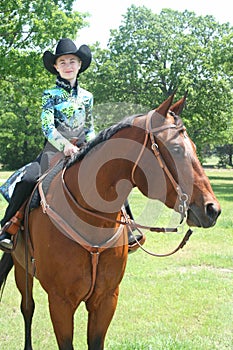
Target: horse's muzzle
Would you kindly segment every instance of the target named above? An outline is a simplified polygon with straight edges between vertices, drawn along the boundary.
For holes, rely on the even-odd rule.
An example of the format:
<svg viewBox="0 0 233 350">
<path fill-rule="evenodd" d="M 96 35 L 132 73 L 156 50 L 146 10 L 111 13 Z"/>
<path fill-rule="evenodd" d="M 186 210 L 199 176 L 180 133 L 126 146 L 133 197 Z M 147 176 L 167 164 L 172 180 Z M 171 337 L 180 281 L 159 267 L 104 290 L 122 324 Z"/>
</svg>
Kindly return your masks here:
<svg viewBox="0 0 233 350">
<path fill-rule="evenodd" d="M 188 210 L 187 221 L 188 226 L 193 226 L 207 228 L 214 226 L 216 223 L 217 219 L 221 213 L 221 209 L 219 203 L 217 202 L 213 203 L 209 202 L 211 203 L 207 203 L 202 207 L 200 207 L 195 204 L 191 204 Z"/>
</svg>

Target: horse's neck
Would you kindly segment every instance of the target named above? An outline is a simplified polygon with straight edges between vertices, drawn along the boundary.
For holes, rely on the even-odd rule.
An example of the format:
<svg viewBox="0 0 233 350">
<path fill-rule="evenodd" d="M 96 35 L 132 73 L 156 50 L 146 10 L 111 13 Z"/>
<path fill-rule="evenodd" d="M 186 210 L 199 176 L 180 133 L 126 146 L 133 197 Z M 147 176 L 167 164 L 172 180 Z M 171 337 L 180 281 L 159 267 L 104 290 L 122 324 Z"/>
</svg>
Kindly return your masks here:
<svg viewBox="0 0 233 350">
<path fill-rule="evenodd" d="M 85 208 L 94 210 L 98 212 L 109 214 L 111 216 L 118 213 L 133 187 L 127 178 L 128 176 L 126 171 L 126 162 L 119 160 L 113 160 L 104 164 L 99 169 L 94 161 L 93 167 L 85 169 L 83 168 L 82 163 L 69 169 L 70 176 L 67 177 L 68 185 L 73 195 L 81 206 Z M 76 187 L 74 184 L 76 181 Z M 73 179 L 73 182 L 70 180 Z"/>
<path fill-rule="evenodd" d="M 138 142 L 136 132 L 144 135 L 144 132 L 139 130 L 131 130 L 134 128 L 127 128 L 118 133 L 91 152 L 79 163 L 68 169 L 70 173 L 68 181 L 73 194 L 85 208 L 91 208 L 97 211 L 110 214 L 119 212 L 123 204 L 133 187 L 131 177 L 133 166 L 140 151 L 142 146 L 143 136 L 142 141 Z M 136 142 L 133 138 L 137 139 Z"/>
</svg>

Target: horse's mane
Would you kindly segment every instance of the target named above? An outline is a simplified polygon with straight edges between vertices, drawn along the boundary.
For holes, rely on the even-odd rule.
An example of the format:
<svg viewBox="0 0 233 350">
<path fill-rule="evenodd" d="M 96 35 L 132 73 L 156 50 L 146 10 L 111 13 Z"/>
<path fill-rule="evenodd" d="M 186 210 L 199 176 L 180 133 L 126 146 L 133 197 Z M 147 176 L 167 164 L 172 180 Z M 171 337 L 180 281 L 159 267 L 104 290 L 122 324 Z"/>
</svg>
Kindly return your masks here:
<svg viewBox="0 0 233 350">
<path fill-rule="evenodd" d="M 103 142 L 108 140 L 119 131 L 125 128 L 131 127 L 132 125 L 133 120 L 140 115 L 131 115 L 133 116 L 126 117 L 122 120 L 116 124 L 113 125 L 107 128 L 102 130 L 94 139 L 90 141 L 73 157 L 69 160 L 66 166 L 67 168 L 71 166 L 75 163 L 82 160 L 86 155 L 88 153 L 95 147 Z"/>
<path fill-rule="evenodd" d="M 136 118 L 142 115 L 143 114 L 136 114 L 138 115 L 134 115 L 126 117 L 124 119 L 117 123 L 107 128 L 102 130 L 95 138 L 87 143 L 73 158 L 72 156 L 68 162 L 67 161 L 66 167 L 68 168 L 73 165 L 77 162 L 82 160 L 90 151 L 103 142 L 108 140 L 119 131 L 125 128 L 131 127 L 134 120 Z M 175 125 L 182 127 L 183 125 L 182 119 L 174 113 L 170 111 L 169 112 L 174 118 Z"/>
</svg>

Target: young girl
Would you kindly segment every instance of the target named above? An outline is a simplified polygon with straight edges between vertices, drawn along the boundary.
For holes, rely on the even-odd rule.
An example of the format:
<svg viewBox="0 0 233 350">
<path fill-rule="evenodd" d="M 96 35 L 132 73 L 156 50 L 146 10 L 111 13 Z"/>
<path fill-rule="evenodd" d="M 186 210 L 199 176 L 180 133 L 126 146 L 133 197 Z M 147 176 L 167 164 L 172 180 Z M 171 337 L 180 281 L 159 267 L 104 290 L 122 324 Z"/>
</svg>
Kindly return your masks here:
<svg viewBox="0 0 233 350">
<path fill-rule="evenodd" d="M 0 249 L 11 252 L 13 245 L 12 235 L 18 231 L 20 220 L 17 224 L 17 217 L 12 218 L 29 196 L 39 177 L 49 166 L 49 161 L 56 152 L 63 152 L 64 156 L 70 156 L 79 150 L 78 146 L 87 140 L 90 140 L 94 135 L 94 131 L 92 115 L 93 99 L 93 95 L 79 86 L 77 78 L 82 73 L 89 67 L 92 57 L 91 52 L 88 46 L 83 45 L 78 49 L 72 40 L 63 37 L 58 43 L 54 54 L 47 50 L 43 56 L 44 67 L 51 73 L 57 76 L 55 88 L 44 91 L 42 102 L 42 112 L 41 116 L 42 130 L 47 141 L 44 150 L 38 158 L 33 162 L 25 167 L 23 173 L 19 176 L 7 208 L 4 216 L 1 221 L 0 242 Z"/>
</svg>

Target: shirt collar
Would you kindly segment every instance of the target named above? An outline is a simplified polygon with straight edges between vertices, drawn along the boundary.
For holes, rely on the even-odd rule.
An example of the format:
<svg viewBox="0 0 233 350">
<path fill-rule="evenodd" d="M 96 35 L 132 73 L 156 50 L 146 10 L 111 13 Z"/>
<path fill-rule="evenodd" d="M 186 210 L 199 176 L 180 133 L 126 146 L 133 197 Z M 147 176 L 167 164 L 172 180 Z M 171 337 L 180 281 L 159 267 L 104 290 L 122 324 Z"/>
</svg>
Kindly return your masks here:
<svg viewBox="0 0 233 350">
<path fill-rule="evenodd" d="M 76 90 L 77 91 L 78 86 L 78 82 L 76 79 L 76 82 L 73 88 L 71 87 L 70 82 L 63 78 L 59 75 L 58 74 L 56 81 L 56 86 L 63 88 L 65 90 L 70 93 L 72 90 Z"/>
</svg>

